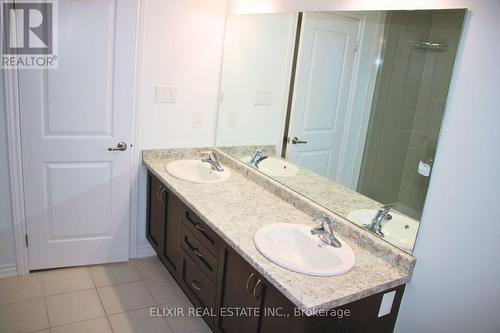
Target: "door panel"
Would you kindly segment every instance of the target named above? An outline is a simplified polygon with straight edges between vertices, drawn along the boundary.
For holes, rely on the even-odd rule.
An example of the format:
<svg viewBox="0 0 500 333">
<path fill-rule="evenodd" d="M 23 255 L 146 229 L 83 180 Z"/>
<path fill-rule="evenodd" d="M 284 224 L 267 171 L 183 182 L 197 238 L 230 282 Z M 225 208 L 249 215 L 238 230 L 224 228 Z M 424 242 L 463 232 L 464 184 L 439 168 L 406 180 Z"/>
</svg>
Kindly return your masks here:
<svg viewBox="0 0 500 333">
<path fill-rule="evenodd" d="M 265 296 L 265 288 L 262 292 L 261 296 L 258 300 L 252 293 L 259 278 L 253 269 L 244 259 L 231 249 L 225 249 L 225 259 L 221 290 L 222 295 L 220 301 L 219 307 L 228 309 L 243 308 L 260 308 L 262 300 Z M 219 316 L 217 327 L 221 332 L 228 333 L 257 333 L 259 322 L 259 316 L 238 316 Z"/>
<path fill-rule="evenodd" d="M 180 244 L 181 240 L 181 222 L 182 216 L 185 211 L 184 204 L 172 193 L 167 191 L 168 198 L 167 203 L 167 208 L 165 230 L 165 240 L 163 252 L 163 257 L 167 260 L 170 267 L 170 270 L 173 275 L 180 274 L 181 258 L 181 248 Z"/>
<path fill-rule="evenodd" d="M 131 135 L 131 126 L 134 86 L 135 40 L 137 3 L 132 0 L 79 1 L 69 0 L 58 2 L 59 20 L 59 68 L 51 70 L 23 70 L 19 72 L 19 82 L 22 150 L 26 219 L 29 241 L 29 269 L 37 269 L 129 260 L 129 179 L 130 149 L 123 151 L 108 151 L 108 147 L 115 147 L 119 141 L 129 142 Z"/>
<path fill-rule="evenodd" d="M 116 10 L 116 2 L 112 0 L 96 1 L 79 1 L 72 0 L 59 2 L 59 22 L 60 26 L 59 43 L 59 70 L 47 71 L 42 72 L 47 82 L 44 91 L 48 103 L 44 113 L 47 121 L 47 131 L 49 135 L 99 135 L 108 136 L 112 135 L 113 99 L 112 93 L 113 85 L 114 41 L 116 30 L 115 14 Z"/>
<path fill-rule="evenodd" d="M 338 172 L 339 158 L 343 140 L 355 67 L 356 45 L 360 27 L 360 20 L 327 13 L 305 13 L 303 19 L 301 38 L 294 92 L 294 97 L 290 127 L 290 137 L 297 137 L 307 144 L 288 144 L 286 153 L 288 159 L 317 173 L 335 180 Z"/>
<path fill-rule="evenodd" d="M 148 216 L 146 236 L 151 245 L 158 254 L 162 253 L 164 245 L 164 241 L 166 220 L 166 208 L 168 197 L 166 193 L 166 189 L 162 183 L 156 177 L 151 174 L 148 174 L 149 193 L 148 194 Z"/>
<path fill-rule="evenodd" d="M 109 181 L 111 174 L 111 164 L 107 162 L 80 162 L 78 163 L 46 163 L 47 188 L 46 186 L 49 211 L 49 225 L 50 233 L 49 242 L 60 240 L 68 240 L 84 236 L 89 237 L 105 237 L 109 236 L 111 217 L 110 210 L 106 208 L 111 206 L 111 189 Z M 94 200 L 101 201 L 102 205 L 93 205 Z"/>
</svg>

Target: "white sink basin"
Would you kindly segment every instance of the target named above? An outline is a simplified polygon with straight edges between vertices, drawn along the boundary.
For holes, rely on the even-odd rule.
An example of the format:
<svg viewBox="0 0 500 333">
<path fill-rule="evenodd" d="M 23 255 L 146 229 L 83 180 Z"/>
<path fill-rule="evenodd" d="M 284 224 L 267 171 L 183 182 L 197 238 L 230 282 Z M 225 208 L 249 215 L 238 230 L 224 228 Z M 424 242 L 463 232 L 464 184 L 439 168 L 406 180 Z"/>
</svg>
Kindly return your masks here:
<svg viewBox="0 0 500 333">
<path fill-rule="evenodd" d="M 382 225 L 382 231 L 384 234 L 383 238 L 392 244 L 402 249 L 411 251 L 413 248 L 419 225 L 417 221 L 406 216 L 395 213 L 392 211 L 389 213 L 393 218 Z M 377 212 L 375 209 L 360 209 L 352 212 L 347 215 L 348 219 L 359 225 L 369 224 Z"/>
<path fill-rule="evenodd" d="M 166 167 L 166 171 L 173 177 L 186 181 L 194 183 L 201 183 L 205 184 L 222 182 L 230 178 L 231 174 L 230 171 L 225 168 L 222 172 L 212 169 L 210 165 L 199 160 L 179 160 L 169 163 Z"/>
<path fill-rule="evenodd" d="M 274 177 L 289 177 L 294 176 L 299 172 L 298 167 L 280 158 L 272 157 L 268 157 L 260 162 L 258 165 L 258 170 L 269 176 Z M 251 156 L 243 157 L 243 161 L 247 163 L 251 160 Z"/>
<path fill-rule="evenodd" d="M 335 248 L 322 242 L 318 237 L 309 233 L 312 227 L 298 224 L 282 223 L 275 223 L 260 228 L 256 233 L 254 239 L 255 246 L 263 255 L 276 264 L 296 272 L 316 276 L 330 276 L 344 274 L 353 268 L 355 264 L 355 256 L 353 251 L 345 241 L 337 237 L 343 246 L 339 248 Z"/>
</svg>

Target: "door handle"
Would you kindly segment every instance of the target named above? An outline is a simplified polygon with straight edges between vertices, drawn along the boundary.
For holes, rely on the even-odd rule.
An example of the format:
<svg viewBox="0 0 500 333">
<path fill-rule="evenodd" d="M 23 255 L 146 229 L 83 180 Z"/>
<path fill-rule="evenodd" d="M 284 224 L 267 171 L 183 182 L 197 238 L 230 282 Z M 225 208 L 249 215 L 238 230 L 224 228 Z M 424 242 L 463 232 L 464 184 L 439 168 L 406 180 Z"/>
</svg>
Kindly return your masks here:
<svg viewBox="0 0 500 333">
<path fill-rule="evenodd" d="M 291 141 L 292 144 L 307 144 L 307 141 L 304 141 L 297 138 L 299 137 L 293 137 Z"/>
<path fill-rule="evenodd" d="M 119 142 L 116 147 L 110 147 L 109 146 L 108 151 L 125 151 L 127 148 L 127 143 L 123 142 Z"/>
</svg>

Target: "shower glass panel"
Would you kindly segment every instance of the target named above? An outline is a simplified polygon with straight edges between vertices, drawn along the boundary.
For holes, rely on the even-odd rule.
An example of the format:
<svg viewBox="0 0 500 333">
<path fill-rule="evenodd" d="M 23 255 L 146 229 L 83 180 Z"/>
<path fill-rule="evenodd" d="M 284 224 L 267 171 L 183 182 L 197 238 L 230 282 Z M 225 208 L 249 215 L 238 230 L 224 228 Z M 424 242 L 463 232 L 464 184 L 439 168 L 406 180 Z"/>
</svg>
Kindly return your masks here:
<svg viewBox="0 0 500 333">
<path fill-rule="evenodd" d="M 411 12 L 387 12 L 384 37 L 385 45 L 382 57 L 382 65 L 378 75 L 358 187 L 359 192 L 380 202 L 393 204 L 397 210 L 416 219 L 420 219 L 427 191 L 438 138 L 463 19 L 463 15 L 454 11 L 427 11 Z"/>
</svg>

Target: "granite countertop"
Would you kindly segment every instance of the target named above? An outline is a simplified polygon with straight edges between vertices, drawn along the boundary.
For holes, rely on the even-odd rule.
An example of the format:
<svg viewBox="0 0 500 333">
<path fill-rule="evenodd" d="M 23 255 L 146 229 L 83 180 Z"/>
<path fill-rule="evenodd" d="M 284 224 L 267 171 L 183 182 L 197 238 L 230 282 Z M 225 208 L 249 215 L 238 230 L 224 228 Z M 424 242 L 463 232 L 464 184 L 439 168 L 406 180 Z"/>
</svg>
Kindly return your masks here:
<svg viewBox="0 0 500 333">
<path fill-rule="evenodd" d="M 169 150 L 168 154 L 150 153 L 143 156 L 143 164 L 189 207 L 199 215 L 226 242 L 300 309 L 312 313 L 333 308 L 403 284 L 410 280 L 414 259 L 409 265 L 410 269 L 402 269 L 365 249 L 355 241 L 345 240 L 352 248 L 356 256 L 356 266 L 349 272 L 340 276 L 324 277 L 315 277 L 294 272 L 276 265 L 262 255 L 256 248 L 253 241 L 254 234 L 262 226 L 276 222 L 305 224 L 313 227 L 312 217 L 247 178 L 242 174 L 226 166 L 232 173 L 231 178 L 225 182 L 213 184 L 196 184 L 176 179 L 168 174 L 165 167 L 170 161 L 191 157 L 184 151 Z"/>
</svg>

